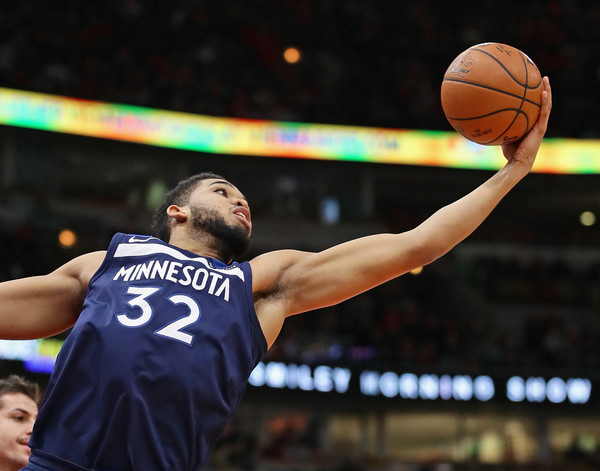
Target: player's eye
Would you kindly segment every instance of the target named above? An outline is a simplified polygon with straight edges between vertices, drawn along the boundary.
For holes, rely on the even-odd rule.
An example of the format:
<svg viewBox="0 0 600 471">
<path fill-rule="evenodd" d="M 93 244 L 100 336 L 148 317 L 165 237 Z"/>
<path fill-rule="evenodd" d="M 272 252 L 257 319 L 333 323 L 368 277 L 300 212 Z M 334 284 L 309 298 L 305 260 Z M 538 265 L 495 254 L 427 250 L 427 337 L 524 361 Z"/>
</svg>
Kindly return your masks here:
<svg viewBox="0 0 600 471">
<path fill-rule="evenodd" d="M 227 190 L 224 188 L 216 188 L 215 191 L 220 194 L 224 196 L 227 196 Z"/>
</svg>

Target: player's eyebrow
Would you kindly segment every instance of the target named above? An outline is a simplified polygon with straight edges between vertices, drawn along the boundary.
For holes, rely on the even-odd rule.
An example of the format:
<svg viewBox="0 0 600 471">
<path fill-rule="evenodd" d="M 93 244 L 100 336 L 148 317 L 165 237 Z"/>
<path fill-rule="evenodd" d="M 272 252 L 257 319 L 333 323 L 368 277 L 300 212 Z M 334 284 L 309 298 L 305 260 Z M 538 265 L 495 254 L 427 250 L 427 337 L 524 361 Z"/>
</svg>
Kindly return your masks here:
<svg viewBox="0 0 600 471">
<path fill-rule="evenodd" d="M 231 183 L 225 180 L 219 180 L 212 182 L 208 185 L 210 186 L 218 184 L 222 185 L 226 185 L 234 189 L 239 192 L 239 190 Z M 241 198 L 247 201 L 247 199 L 240 191 Z"/>
</svg>

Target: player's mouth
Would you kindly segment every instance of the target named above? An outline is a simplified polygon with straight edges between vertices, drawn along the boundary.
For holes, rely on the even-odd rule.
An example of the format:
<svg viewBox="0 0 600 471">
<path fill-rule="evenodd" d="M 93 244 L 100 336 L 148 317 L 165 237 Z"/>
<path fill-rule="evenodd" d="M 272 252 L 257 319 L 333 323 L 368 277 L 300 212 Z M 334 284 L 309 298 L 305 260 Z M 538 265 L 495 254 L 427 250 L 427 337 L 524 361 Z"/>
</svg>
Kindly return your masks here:
<svg viewBox="0 0 600 471">
<path fill-rule="evenodd" d="M 29 444 L 28 445 L 29 439 L 25 439 L 27 440 L 19 440 L 18 443 L 23 447 L 30 453 L 31 451 Z"/>
<path fill-rule="evenodd" d="M 251 220 L 250 211 L 245 207 L 241 206 L 237 206 L 234 210 L 233 208 L 233 214 L 235 215 L 244 222 L 246 226 L 250 229 L 251 227 Z"/>
</svg>

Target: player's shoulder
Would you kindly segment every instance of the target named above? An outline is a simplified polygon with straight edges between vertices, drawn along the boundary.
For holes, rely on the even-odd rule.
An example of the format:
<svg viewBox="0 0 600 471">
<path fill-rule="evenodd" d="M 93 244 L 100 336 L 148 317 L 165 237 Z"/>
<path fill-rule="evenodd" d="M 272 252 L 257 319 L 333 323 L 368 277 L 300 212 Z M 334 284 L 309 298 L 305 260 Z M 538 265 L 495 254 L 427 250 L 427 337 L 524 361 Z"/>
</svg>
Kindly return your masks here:
<svg viewBox="0 0 600 471">
<path fill-rule="evenodd" d="M 253 288 L 253 292 L 270 292 L 278 286 L 283 275 L 300 260 L 310 253 L 291 249 L 284 249 L 265 253 L 254 258 L 249 262 L 252 270 Z"/>
<path fill-rule="evenodd" d="M 107 250 L 100 250 L 86 253 L 78 256 L 63 265 L 59 270 L 77 270 L 86 269 L 92 267 L 98 268 L 106 256 Z"/>
<path fill-rule="evenodd" d="M 66 263 L 50 274 L 52 275 L 65 276 L 77 279 L 83 287 L 87 287 L 87 286 L 93 275 L 97 272 L 104 262 L 107 252 L 104 250 L 87 253 L 79 256 Z"/>
</svg>

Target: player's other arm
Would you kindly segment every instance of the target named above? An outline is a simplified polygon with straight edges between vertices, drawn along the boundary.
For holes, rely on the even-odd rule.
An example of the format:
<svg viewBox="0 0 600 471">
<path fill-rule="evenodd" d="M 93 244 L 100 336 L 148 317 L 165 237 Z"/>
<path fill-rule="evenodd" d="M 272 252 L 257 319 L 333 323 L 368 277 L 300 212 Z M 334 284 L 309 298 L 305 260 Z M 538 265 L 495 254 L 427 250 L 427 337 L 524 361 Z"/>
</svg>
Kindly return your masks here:
<svg viewBox="0 0 600 471">
<path fill-rule="evenodd" d="M 365 237 L 342 244 L 318 253 L 310 253 L 295 251 L 279 251 L 266 254 L 253 260 L 253 288 L 255 295 L 255 306 L 268 341 L 273 341 L 286 316 L 338 303 L 418 267 L 428 264 L 442 256 L 467 237 L 482 223 L 501 200 L 531 169 L 546 129 L 551 106 L 549 83 L 545 78 L 545 89 L 541 114 L 537 124 L 518 145 L 505 146 L 503 150 L 508 160 L 507 164 L 489 179 L 469 194 L 439 210 L 414 229 L 400 234 L 382 234 Z"/>
<path fill-rule="evenodd" d="M 27 339 L 51 336 L 70 328 L 75 322 L 80 312 L 89 281 L 92 276 L 100 266 L 104 258 L 105 252 L 94 252 L 76 258 L 47 275 L 31 277 L 0 283 L 0 338 L 9 339 Z"/>
</svg>

